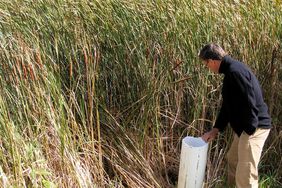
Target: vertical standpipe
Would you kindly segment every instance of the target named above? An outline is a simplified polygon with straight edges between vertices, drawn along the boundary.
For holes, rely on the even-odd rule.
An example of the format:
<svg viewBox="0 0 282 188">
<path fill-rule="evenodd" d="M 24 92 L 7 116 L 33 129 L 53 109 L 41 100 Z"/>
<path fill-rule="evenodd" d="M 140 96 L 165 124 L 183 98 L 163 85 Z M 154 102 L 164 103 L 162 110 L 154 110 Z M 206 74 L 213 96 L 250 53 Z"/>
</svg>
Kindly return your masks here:
<svg viewBox="0 0 282 188">
<path fill-rule="evenodd" d="M 198 138 L 187 136 L 182 140 L 182 144 L 180 160 L 179 174 L 178 181 L 178 188 L 202 188 L 205 175 L 206 164 L 207 160 L 208 145 L 202 138 Z"/>
</svg>

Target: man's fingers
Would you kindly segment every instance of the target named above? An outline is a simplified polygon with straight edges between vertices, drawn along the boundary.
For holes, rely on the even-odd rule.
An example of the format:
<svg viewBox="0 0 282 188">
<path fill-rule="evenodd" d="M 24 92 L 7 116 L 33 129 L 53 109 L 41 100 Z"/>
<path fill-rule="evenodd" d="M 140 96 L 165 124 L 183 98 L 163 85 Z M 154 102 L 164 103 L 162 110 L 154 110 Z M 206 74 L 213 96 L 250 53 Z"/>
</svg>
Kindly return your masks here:
<svg viewBox="0 0 282 188">
<path fill-rule="evenodd" d="M 208 136 L 204 135 L 203 134 L 202 139 L 206 142 L 208 142 L 209 138 Z"/>
</svg>

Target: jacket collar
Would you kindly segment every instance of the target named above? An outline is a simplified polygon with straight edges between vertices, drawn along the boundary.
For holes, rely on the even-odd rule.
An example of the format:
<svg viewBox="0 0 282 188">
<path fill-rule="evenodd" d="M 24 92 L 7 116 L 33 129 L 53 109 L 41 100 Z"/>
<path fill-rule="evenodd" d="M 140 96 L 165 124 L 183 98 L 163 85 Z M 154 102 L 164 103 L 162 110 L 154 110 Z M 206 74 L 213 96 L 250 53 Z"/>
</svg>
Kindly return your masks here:
<svg viewBox="0 0 282 188">
<path fill-rule="evenodd" d="M 225 74 L 229 71 L 230 67 L 230 66 L 234 60 L 229 56 L 227 55 L 225 56 L 224 56 L 221 62 L 219 69 L 219 73 Z"/>
</svg>

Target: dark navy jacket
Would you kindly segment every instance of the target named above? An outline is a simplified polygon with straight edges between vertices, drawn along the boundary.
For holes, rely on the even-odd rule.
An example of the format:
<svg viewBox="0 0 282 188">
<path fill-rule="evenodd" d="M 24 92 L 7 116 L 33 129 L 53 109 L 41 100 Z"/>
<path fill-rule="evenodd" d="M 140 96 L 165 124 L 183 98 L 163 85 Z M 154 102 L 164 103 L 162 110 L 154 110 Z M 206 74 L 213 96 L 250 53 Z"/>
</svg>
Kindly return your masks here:
<svg viewBox="0 0 282 188">
<path fill-rule="evenodd" d="M 268 109 L 263 99 L 262 92 L 259 83 L 257 79 L 248 67 L 244 64 L 234 59 L 229 56 L 225 56 L 222 61 L 219 69 L 219 73 L 223 73 L 224 77 L 222 91 L 222 95 L 223 99 L 221 108 L 219 114 L 215 123 L 214 127 L 219 129 L 222 132 L 229 122 L 236 135 L 240 136 L 243 131 L 250 135 L 251 135 L 255 132 L 256 128 L 271 128 L 271 119 L 268 113 Z"/>
</svg>

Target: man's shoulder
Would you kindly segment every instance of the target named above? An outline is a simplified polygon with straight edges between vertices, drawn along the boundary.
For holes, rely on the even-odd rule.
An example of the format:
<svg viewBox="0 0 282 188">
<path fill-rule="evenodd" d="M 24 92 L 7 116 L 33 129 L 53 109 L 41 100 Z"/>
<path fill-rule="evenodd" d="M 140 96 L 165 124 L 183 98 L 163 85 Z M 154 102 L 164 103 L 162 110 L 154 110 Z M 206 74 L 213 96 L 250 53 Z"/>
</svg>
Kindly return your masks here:
<svg viewBox="0 0 282 188">
<path fill-rule="evenodd" d="M 248 76 L 246 77 L 250 76 L 251 71 L 250 70 L 245 64 L 239 61 L 234 62 L 236 63 L 232 63 L 232 65 L 230 67 L 230 74 L 236 76 Z"/>
</svg>

